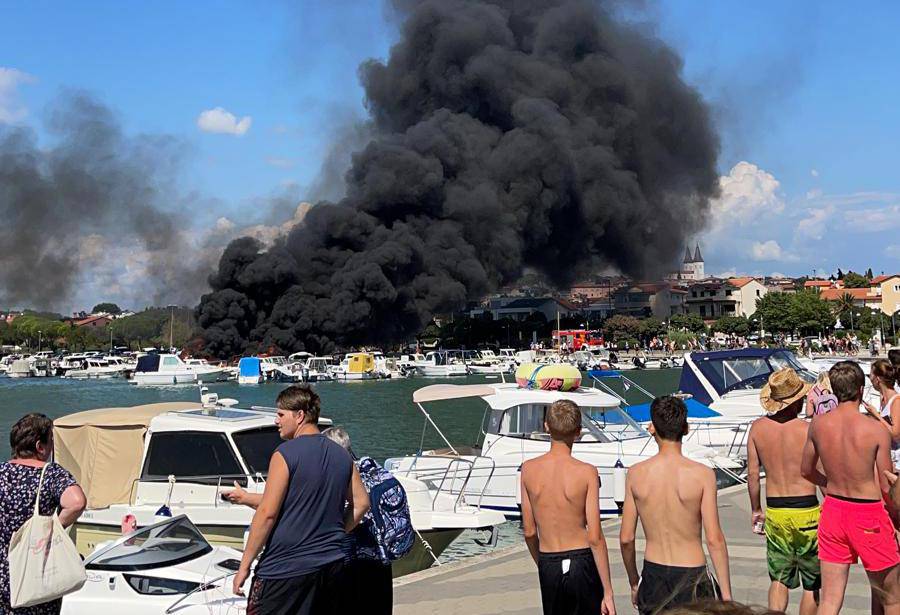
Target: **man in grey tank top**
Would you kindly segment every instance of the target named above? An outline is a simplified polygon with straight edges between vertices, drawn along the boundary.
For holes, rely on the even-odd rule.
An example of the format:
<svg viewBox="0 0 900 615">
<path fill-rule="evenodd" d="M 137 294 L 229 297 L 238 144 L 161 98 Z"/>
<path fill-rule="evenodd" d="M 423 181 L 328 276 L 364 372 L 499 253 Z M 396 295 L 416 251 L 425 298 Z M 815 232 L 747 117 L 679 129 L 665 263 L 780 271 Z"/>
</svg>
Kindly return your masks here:
<svg viewBox="0 0 900 615">
<path fill-rule="evenodd" d="M 281 392 L 276 400 L 278 433 L 285 442 L 276 449 L 271 458 L 265 489 L 259 500 L 247 503 L 256 508 L 242 560 L 233 584 L 234 592 L 242 595 L 242 587 L 249 575 L 251 565 L 262 549 L 248 598 L 247 615 L 316 614 L 340 613 L 340 588 L 333 587 L 343 562 L 342 544 L 347 533 L 358 524 L 369 507 L 369 500 L 363 484 L 350 456 L 342 447 L 321 435 L 317 426 L 320 408 L 319 397 L 308 385 L 293 385 Z"/>
</svg>

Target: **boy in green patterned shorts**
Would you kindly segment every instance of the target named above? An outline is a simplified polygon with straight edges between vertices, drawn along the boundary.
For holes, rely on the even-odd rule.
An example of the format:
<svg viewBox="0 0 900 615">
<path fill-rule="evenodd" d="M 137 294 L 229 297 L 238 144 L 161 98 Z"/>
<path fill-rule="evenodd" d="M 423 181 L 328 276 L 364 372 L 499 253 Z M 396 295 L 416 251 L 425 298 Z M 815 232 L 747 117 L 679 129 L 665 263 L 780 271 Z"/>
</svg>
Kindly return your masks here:
<svg viewBox="0 0 900 615">
<path fill-rule="evenodd" d="M 812 615 L 816 613 L 821 580 L 817 538 L 820 509 L 815 486 L 800 475 L 802 452 L 807 439 L 808 425 L 799 415 L 804 407 L 805 397 L 811 385 L 802 381 L 793 369 L 786 368 L 771 374 L 768 383 L 761 392 L 760 401 L 768 415 L 754 421 L 748 439 L 748 486 L 754 532 L 766 534 L 768 572 L 771 581 L 768 597 L 769 610 L 786 611 L 790 590 L 801 586 L 804 590 L 799 609 L 800 615 Z M 760 497 L 760 465 L 766 470 L 766 511 L 762 511 Z"/>
</svg>

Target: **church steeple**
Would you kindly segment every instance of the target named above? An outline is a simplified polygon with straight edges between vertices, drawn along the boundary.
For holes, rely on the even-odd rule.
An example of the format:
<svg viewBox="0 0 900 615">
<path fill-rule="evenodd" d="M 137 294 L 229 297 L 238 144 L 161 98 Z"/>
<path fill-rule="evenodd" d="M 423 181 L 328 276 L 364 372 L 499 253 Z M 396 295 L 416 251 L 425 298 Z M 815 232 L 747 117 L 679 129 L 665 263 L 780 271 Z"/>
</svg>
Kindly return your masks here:
<svg viewBox="0 0 900 615">
<path fill-rule="evenodd" d="M 689 263 L 693 262 L 693 258 L 692 258 L 690 250 L 688 246 L 686 246 L 686 249 L 683 263 Z"/>
<path fill-rule="evenodd" d="M 699 243 L 696 244 L 695 252 L 693 260 L 695 262 L 703 262 L 703 259 L 700 252 Z"/>
</svg>

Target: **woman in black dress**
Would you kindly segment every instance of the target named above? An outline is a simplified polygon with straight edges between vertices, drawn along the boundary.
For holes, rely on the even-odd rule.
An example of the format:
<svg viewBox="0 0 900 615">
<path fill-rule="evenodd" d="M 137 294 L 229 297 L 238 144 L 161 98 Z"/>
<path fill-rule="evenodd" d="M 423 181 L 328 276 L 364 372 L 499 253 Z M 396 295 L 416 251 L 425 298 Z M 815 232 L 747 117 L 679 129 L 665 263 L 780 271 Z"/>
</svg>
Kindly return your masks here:
<svg viewBox="0 0 900 615">
<path fill-rule="evenodd" d="M 9 607 L 10 599 L 8 548 L 12 535 L 32 516 L 42 469 L 47 464 L 53 450 L 52 421 L 42 414 L 29 414 L 19 420 L 10 430 L 10 443 L 12 451 L 12 459 L 0 465 L 0 562 L 0 612 L 15 615 L 58 615 L 62 604 L 62 599 L 15 610 Z M 86 498 L 81 488 L 69 472 L 57 464 L 49 463 L 46 470 L 40 496 L 40 515 L 49 515 L 59 509 L 59 520 L 65 528 L 76 521 L 85 508 Z"/>
</svg>

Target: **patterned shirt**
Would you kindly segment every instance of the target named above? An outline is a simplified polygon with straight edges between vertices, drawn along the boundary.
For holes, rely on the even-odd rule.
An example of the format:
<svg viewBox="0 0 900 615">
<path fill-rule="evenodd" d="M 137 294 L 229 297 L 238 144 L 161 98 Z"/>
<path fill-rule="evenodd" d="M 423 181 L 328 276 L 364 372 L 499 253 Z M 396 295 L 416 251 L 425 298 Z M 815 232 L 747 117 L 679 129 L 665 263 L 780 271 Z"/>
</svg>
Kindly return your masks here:
<svg viewBox="0 0 900 615">
<path fill-rule="evenodd" d="M 9 544 L 13 534 L 33 515 L 36 495 L 42 468 L 5 461 L 0 467 L 0 555 L 3 561 L 0 565 L 0 613 L 16 615 L 57 615 L 61 610 L 62 598 L 38 605 L 14 610 L 9 607 L 10 594 L 8 552 Z M 72 474 L 57 464 L 51 463 L 47 466 L 42 487 L 39 510 L 41 515 L 50 515 L 59 508 L 61 495 L 68 487 L 77 484 Z"/>
</svg>

